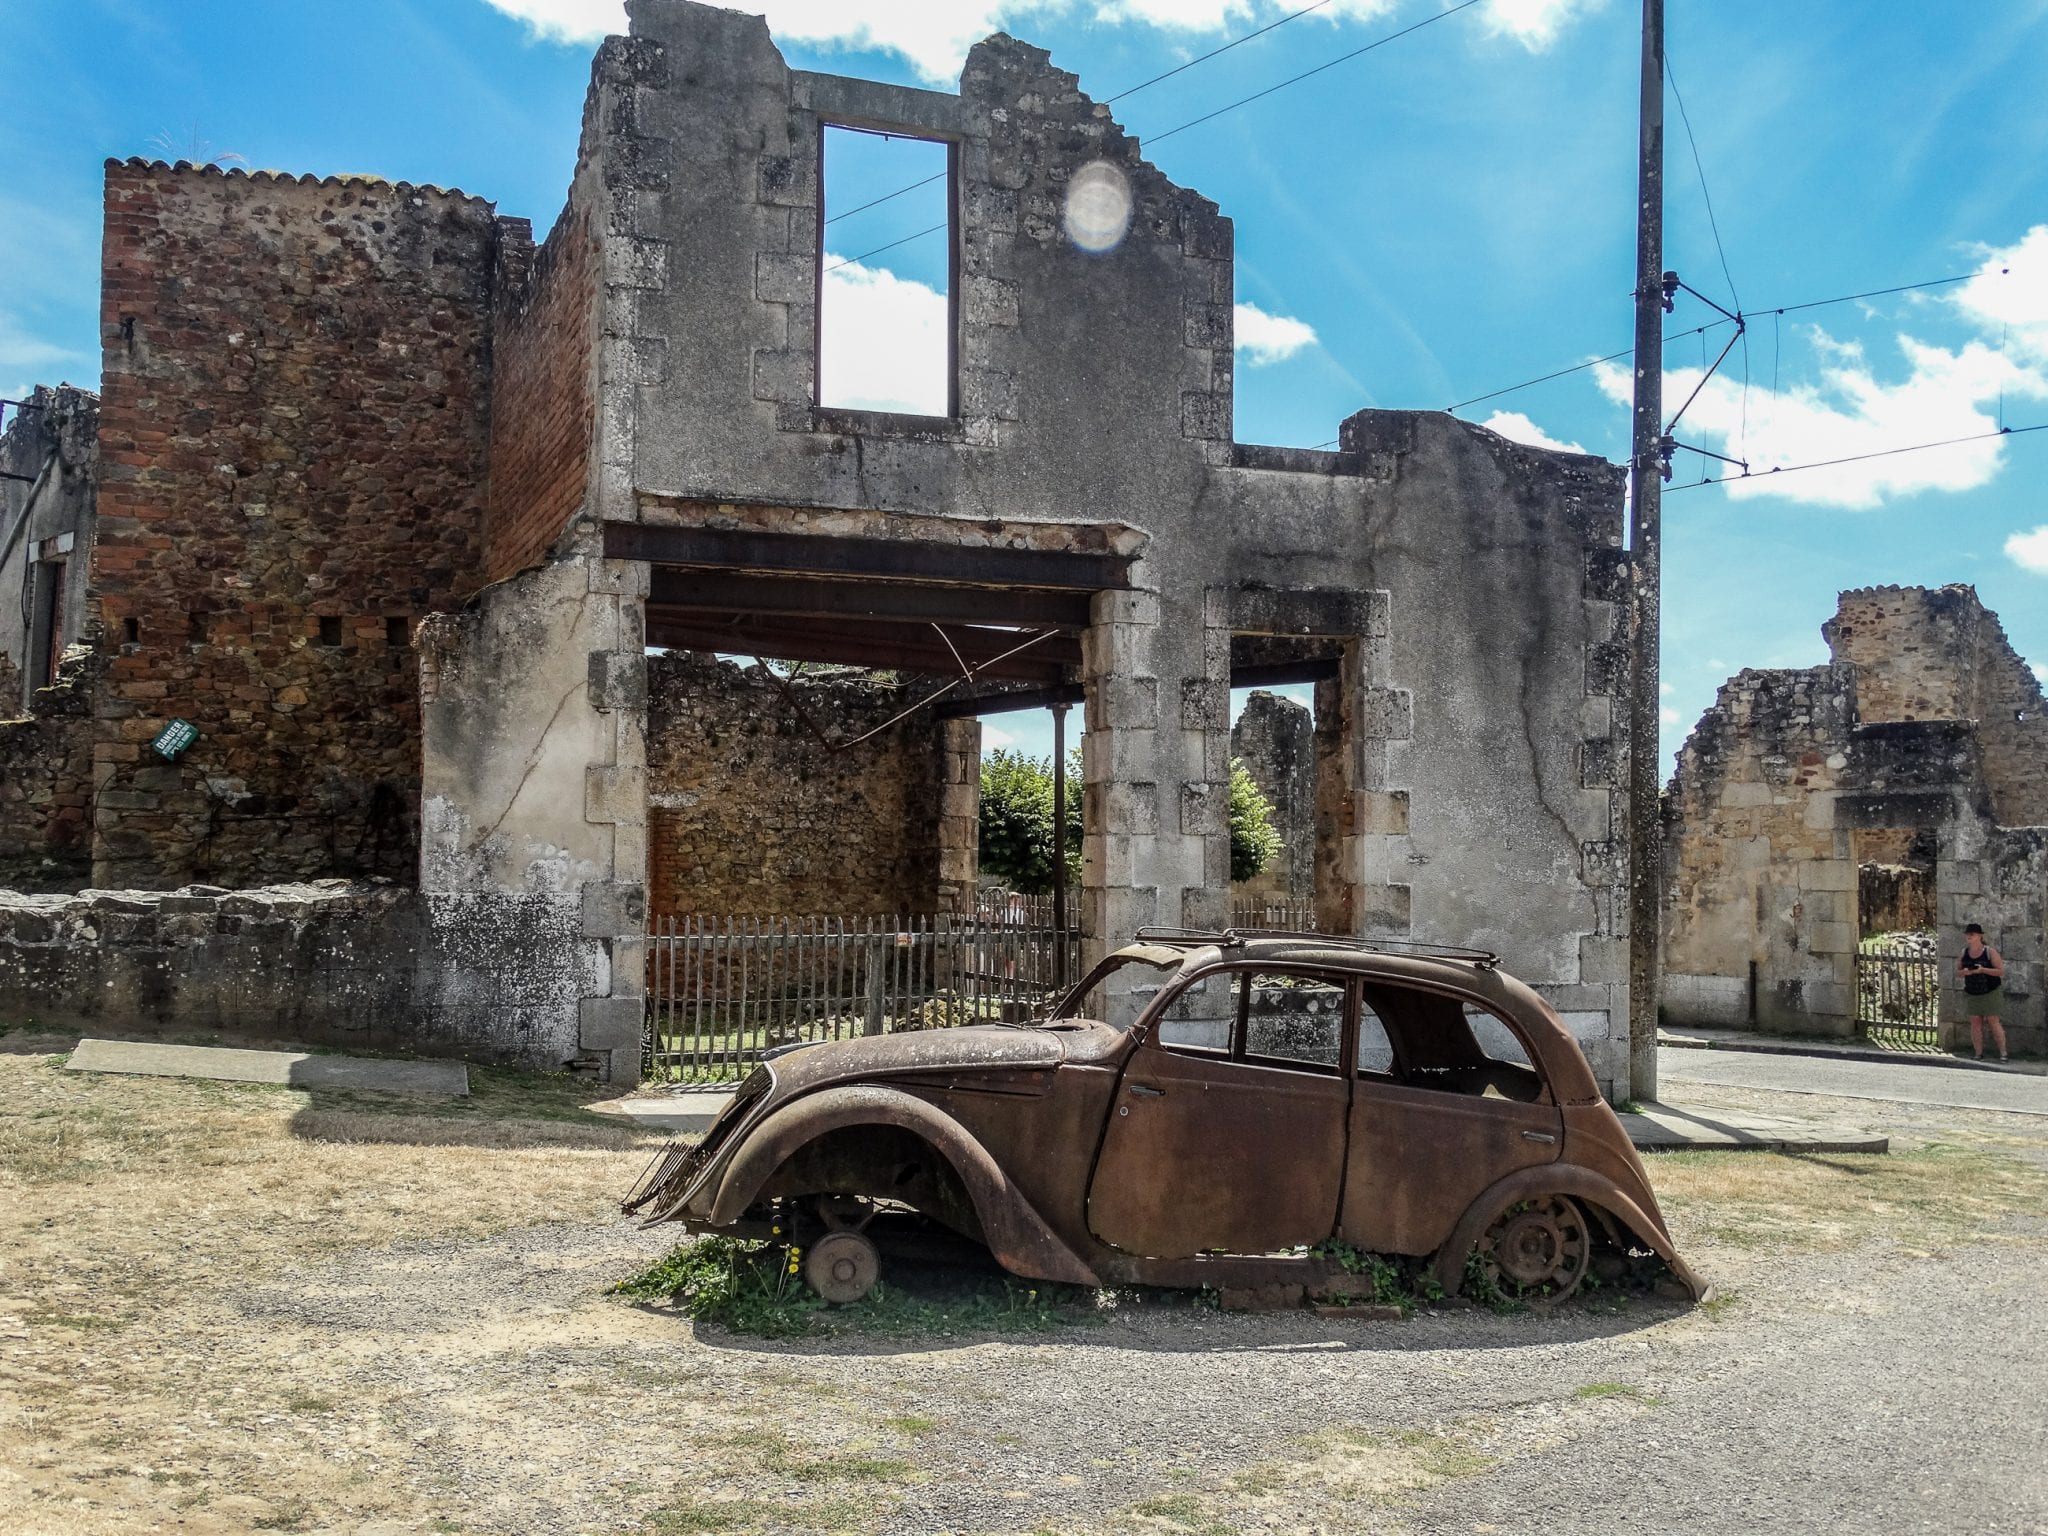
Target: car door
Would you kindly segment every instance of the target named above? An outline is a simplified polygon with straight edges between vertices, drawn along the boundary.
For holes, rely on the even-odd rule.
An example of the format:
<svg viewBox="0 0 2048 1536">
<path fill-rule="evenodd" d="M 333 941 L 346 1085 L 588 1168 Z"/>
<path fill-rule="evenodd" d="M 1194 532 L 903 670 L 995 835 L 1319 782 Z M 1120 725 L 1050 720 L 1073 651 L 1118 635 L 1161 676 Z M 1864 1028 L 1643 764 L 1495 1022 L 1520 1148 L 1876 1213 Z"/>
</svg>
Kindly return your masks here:
<svg viewBox="0 0 2048 1536">
<path fill-rule="evenodd" d="M 1111 1108 L 1089 1194 L 1089 1225 L 1097 1239 L 1131 1254 L 1166 1259 L 1213 1251 L 1253 1255 L 1322 1241 L 1334 1231 L 1343 1178 L 1350 1088 L 1348 1020 L 1354 990 L 1343 980 L 1276 967 L 1222 970 L 1194 980 L 1157 1011 L 1127 1063 Z"/>
<path fill-rule="evenodd" d="M 1357 1045 L 1348 1135 L 1348 1168 L 1338 1235 L 1359 1248 L 1387 1254 L 1426 1255 L 1440 1247 L 1471 1203 L 1497 1180 L 1520 1169 L 1555 1161 L 1561 1150 L 1562 1116 L 1545 1082 L 1511 1027 L 1482 1007 L 1443 995 L 1393 985 L 1362 988 L 1358 1006 Z"/>
</svg>

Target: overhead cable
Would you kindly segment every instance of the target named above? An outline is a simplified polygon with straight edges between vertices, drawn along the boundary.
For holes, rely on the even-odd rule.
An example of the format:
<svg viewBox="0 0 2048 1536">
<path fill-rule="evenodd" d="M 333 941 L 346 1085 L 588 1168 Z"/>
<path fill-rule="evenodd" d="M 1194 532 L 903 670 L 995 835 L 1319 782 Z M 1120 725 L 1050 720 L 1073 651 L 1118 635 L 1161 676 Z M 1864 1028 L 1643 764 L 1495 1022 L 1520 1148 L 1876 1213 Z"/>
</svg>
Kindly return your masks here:
<svg viewBox="0 0 2048 1536">
<path fill-rule="evenodd" d="M 1827 460 L 1755 470 L 1741 475 L 1704 476 L 1699 480 L 1665 487 L 1665 494 L 1712 485 L 1750 480 L 1761 480 L 1800 471 L 1841 465 L 2048 430 L 2048 422 L 2016 428 L 2009 427 L 1978 434 L 1845 456 Z"/>
</svg>

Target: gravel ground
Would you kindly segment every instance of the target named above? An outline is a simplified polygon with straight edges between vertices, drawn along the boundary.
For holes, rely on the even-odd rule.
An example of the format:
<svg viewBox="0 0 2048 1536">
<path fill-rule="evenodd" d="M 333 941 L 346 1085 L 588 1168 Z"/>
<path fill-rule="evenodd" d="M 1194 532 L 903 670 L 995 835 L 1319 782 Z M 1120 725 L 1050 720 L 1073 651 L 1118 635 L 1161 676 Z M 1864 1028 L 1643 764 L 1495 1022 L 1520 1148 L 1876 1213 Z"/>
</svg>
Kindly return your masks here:
<svg viewBox="0 0 2048 1536">
<path fill-rule="evenodd" d="M 239 1275 L 217 1263 L 140 1318 L 104 1332 L 37 1326 L 0 1338 L 0 1429 L 17 1385 L 26 1444 L 64 1447 L 0 1463 L 0 1511 L 28 1510 L 19 1530 L 620 1532 L 753 1531 L 1178 1533 L 1523 1531 L 1558 1523 L 1580 1531 L 2047 1531 L 2048 1293 L 2036 1278 L 2048 1246 L 2041 1208 L 1969 1222 L 1917 1217 L 1908 1201 L 1846 1216 L 1840 1188 L 1877 1180 L 1872 1159 L 1769 1160 L 1797 1192 L 1813 1186 L 1813 1239 L 1709 1237 L 1746 1230 L 1712 1180 L 1760 1154 L 1734 1154 L 1651 1171 L 1669 1189 L 1681 1245 L 1724 1298 L 1701 1310 L 1648 1299 L 1515 1316 L 1460 1309 L 1378 1324 L 1156 1304 L 1118 1307 L 1096 1324 L 1010 1337 L 746 1340 L 605 1296 L 604 1287 L 665 1251 L 671 1240 L 582 1208 L 574 1220 L 258 1257 Z M 1959 1142 L 2048 1170 L 2048 1142 L 2034 1119 L 1902 1105 L 1882 1116 L 1900 1148 Z M 1688 1103 L 1773 1113 L 1872 1114 L 1870 1105 L 1688 1084 Z M 642 1154 L 618 1154 L 621 1184 Z M 10 1506 L 10 1477 L 34 1496 Z"/>
</svg>

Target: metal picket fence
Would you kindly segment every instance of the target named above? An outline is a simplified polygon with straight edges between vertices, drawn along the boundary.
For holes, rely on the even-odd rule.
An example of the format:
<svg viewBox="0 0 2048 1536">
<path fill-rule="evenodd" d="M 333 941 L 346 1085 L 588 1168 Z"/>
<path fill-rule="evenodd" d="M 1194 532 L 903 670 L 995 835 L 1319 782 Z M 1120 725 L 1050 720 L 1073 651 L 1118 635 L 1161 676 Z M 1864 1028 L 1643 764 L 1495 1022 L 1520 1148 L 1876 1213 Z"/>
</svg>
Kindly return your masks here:
<svg viewBox="0 0 2048 1536">
<path fill-rule="evenodd" d="M 1243 897 L 1234 899 L 1231 910 L 1231 927 L 1241 929 L 1310 933 L 1320 932 L 1314 899 L 1310 897 Z"/>
<path fill-rule="evenodd" d="M 655 918 L 650 931 L 648 1024 L 643 1066 L 650 1077 L 672 1081 L 721 1081 L 746 1075 L 768 1050 L 790 1044 L 1032 1016 L 1047 1007 L 1079 973 L 1079 933 L 1058 930 L 1032 899 L 981 901 L 972 914 L 930 913 L 875 917 L 676 915 Z"/>
</svg>

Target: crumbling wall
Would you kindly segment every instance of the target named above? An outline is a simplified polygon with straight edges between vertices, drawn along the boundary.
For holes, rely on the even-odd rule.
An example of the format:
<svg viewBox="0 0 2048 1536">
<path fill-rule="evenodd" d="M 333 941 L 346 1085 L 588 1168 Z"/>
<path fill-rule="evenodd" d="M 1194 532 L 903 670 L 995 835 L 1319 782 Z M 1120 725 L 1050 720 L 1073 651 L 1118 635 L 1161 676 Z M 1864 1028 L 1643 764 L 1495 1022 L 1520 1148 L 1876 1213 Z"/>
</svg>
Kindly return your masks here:
<svg viewBox="0 0 2048 1536">
<path fill-rule="evenodd" d="M 56 661 L 85 631 L 90 566 L 95 534 L 98 397 L 66 385 L 36 388 L 12 413 L 0 438 L 0 718 L 36 709 L 35 691 L 55 682 Z"/>
<path fill-rule="evenodd" d="M 1995 818 L 2003 826 L 2048 825 L 2048 705 L 2038 680 L 2012 646 L 1996 614 L 1984 607 L 1972 585 L 1953 584 L 1937 588 L 1885 586 L 1841 593 L 1837 614 L 1822 628 L 1836 659 L 1857 668 L 1860 721 L 1958 720 L 1974 723 Z"/>
<path fill-rule="evenodd" d="M 0 892 L 0 1019 L 55 1030 L 184 1035 L 213 1032 L 268 1042 L 288 1041 L 451 1054 L 550 1070 L 578 1064 L 575 1051 L 558 1055 L 547 1030 L 532 1028 L 535 999 L 520 991 L 519 957 L 559 941 L 557 917 L 544 904 L 513 902 L 463 914 L 452 904 L 386 883 L 325 880 L 239 890 L 194 884 L 171 892 L 88 889 L 66 897 Z M 503 987 L 489 988 L 487 965 L 506 977 Z"/>
<path fill-rule="evenodd" d="M 942 724 L 926 709 L 889 724 L 930 687 L 851 670 L 796 677 L 787 696 L 756 670 L 706 655 L 679 652 L 650 657 L 648 729 L 649 904 L 654 913 L 871 915 L 930 912 L 938 898 L 942 753 Z"/>
<path fill-rule="evenodd" d="M 92 721 L 89 712 L 96 658 L 79 650 L 64 664 L 55 685 L 36 691 L 33 713 L 18 719 L 0 719 L 0 889 L 35 892 L 77 890 L 90 879 Z"/>
<path fill-rule="evenodd" d="M 1836 800 L 1847 770 L 1859 679 L 1850 667 L 1842 665 L 1800 670 L 1745 670 L 1725 684 L 1684 745 L 1665 806 L 1664 1017 L 1677 1024 L 1748 1025 L 1799 1032 L 1848 1033 L 1853 1026 L 1857 882 L 1848 829 L 1837 829 Z"/>
<path fill-rule="evenodd" d="M 1273 826 L 1282 839 L 1280 851 L 1261 874 L 1234 887 L 1234 896 L 1311 899 L 1315 891 L 1315 810 L 1316 766 L 1313 740 L 1315 723 L 1312 712 L 1296 702 L 1264 690 L 1252 690 L 1231 732 L 1232 757 L 1243 762 L 1273 808 Z"/>
<path fill-rule="evenodd" d="M 583 153 L 567 203 L 545 243 L 535 251 L 528 220 L 502 219 L 494 319 L 489 491 L 485 508 L 483 567 L 486 580 L 497 580 L 540 561 L 586 499 L 595 429 L 597 295 L 601 260 L 589 156 L 593 127 L 587 106 Z"/>
<path fill-rule="evenodd" d="M 489 204 L 451 191 L 357 178 L 296 177 L 108 162 L 102 316 L 104 381 L 95 597 L 109 665 L 96 722 L 95 879 L 105 885 L 161 886 L 359 873 L 409 877 L 416 853 L 419 733 L 413 624 L 476 585 L 485 458 L 494 219 Z M 199 739 L 175 764 L 158 761 L 146 745 L 172 717 L 195 724 Z"/>
</svg>

